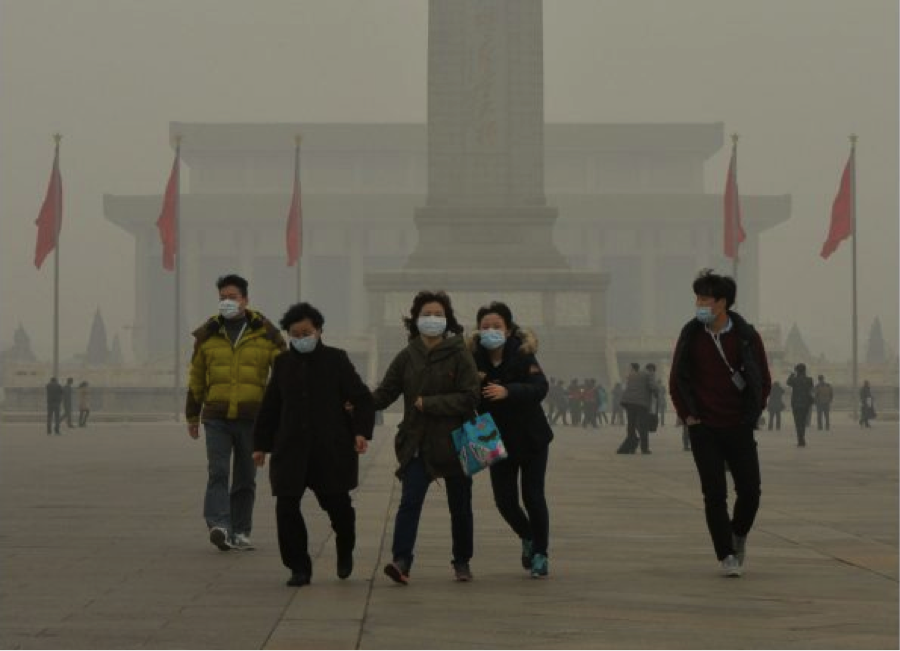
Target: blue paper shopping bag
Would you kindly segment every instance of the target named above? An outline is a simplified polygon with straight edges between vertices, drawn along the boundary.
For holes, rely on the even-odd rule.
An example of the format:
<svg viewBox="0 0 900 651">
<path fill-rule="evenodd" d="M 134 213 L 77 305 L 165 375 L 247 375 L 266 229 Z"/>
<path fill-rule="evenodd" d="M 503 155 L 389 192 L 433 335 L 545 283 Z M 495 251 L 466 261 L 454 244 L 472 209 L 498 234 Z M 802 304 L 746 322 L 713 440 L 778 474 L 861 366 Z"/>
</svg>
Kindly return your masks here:
<svg viewBox="0 0 900 651">
<path fill-rule="evenodd" d="M 483 413 L 464 423 L 458 428 L 452 432 L 453 441 L 462 467 L 467 476 L 473 475 L 487 467 L 506 458 L 507 453 L 498 429 L 490 413 Z"/>
</svg>

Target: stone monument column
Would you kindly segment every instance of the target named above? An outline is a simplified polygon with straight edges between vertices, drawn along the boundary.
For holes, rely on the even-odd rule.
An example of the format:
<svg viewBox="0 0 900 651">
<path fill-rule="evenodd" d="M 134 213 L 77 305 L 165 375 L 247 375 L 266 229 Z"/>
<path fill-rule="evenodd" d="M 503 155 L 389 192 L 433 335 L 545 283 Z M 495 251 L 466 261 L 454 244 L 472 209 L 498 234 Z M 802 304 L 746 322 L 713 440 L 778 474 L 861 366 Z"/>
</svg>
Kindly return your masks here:
<svg viewBox="0 0 900 651">
<path fill-rule="evenodd" d="M 414 211 L 419 242 L 402 270 L 367 273 L 366 280 L 370 306 L 369 325 L 376 339 L 379 373 L 406 341 L 400 318 L 407 314 L 414 295 L 423 288 L 450 292 L 458 319 L 471 332 L 478 307 L 496 299 L 509 303 L 517 322 L 536 331 L 541 340 L 540 358 L 547 374 L 562 377 L 593 377 L 608 383 L 604 297 L 608 280 L 605 274 L 572 271 L 552 240 L 557 210 L 546 205 L 543 177 L 543 61 L 541 0 L 431 0 L 429 7 L 428 84 L 428 190 L 425 205 Z"/>
</svg>

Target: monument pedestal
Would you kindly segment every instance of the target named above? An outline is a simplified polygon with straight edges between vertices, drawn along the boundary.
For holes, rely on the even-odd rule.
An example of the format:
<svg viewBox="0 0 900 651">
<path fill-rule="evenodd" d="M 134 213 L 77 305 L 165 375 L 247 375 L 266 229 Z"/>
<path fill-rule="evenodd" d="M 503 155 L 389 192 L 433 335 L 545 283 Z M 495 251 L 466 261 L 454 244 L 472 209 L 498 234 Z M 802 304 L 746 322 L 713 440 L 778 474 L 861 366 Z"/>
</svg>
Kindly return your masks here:
<svg viewBox="0 0 900 651">
<path fill-rule="evenodd" d="M 467 337 L 477 328 L 475 318 L 478 308 L 495 300 L 508 303 L 517 324 L 536 333 L 540 342 L 538 359 L 547 375 L 567 379 L 592 377 L 607 385 L 614 370 L 607 354 L 604 304 L 608 278 L 606 274 L 558 269 L 522 268 L 412 269 L 397 271 L 370 272 L 365 276 L 369 302 L 369 325 L 377 343 L 377 365 L 380 379 L 394 355 L 408 343 L 402 319 L 408 316 L 414 296 L 421 290 L 444 290 L 450 295 L 457 320 L 465 327 Z"/>
</svg>

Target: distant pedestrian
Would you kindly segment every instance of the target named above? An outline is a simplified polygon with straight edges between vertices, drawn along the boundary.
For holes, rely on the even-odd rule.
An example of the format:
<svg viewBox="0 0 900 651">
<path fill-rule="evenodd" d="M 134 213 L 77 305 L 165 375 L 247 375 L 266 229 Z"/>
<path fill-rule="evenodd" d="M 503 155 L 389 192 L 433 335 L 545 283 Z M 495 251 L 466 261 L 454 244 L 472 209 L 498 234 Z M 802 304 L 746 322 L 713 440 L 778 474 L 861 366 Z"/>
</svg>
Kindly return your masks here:
<svg viewBox="0 0 900 651">
<path fill-rule="evenodd" d="M 797 447 L 806 447 L 805 433 L 810 416 L 811 408 L 814 402 L 814 389 L 812 379 L 807 376 L 805 364 L 799 363 L 794 367 L 794 371 L 787 379 L 786 384 L 791 387 L 791 405 L 797 438 Z"/>
<path fill-rule="evenodd" d="M 577 379 L 572 379 L 567 389 L 567 401 L 570 418 L 570 423 L 572 427 L 576 427 L 581 424 L 582 416 L 582 409 L 583 403 L 581 389 Z"/>
<path fill-rule="evenodd" d="M 582 427 L 586 429 L 589 425 L 596 429 L 598 428 L 597 417 L 597 399 L 596 381 L 592 378 L 585 380 L 581 391 L 583 416 L 582 423 Z"/>
<path fill-rule="evenodd" d="M 597 384 L 597 409 L 599 424 L 610 423 L 607 413 L 609 409 L 609 398 L 606 388 L 601 384 Z"/>
<path fill-rule="evenodd" d="M 824 430 L 830 431 L 830 409 L 833 398 L 833 390 L 831 385 L 825 381 L 824 375 L 820 374 L 814 390 L 815 403 L 817 412 L 817 430 L 822 431 L 824 422 Z"/>
<path fill-rule="evenodd" d="M 769 393 L 771 382 L 764 345 L 757 331 L 742 317 L 731 309 L 736 297 L 736 282 L 731 278 L 704 269 L 693 282 L 696 316 L 683 327 L 676 344 L 669 381 L 671 400 L 679 418 L 688 426 L 692 453 L 698 472 L 703 493 L 707 526 L 723 572 L 726 576 L 737 577 L 743 572 L 747 539 L 759 507 L 761 482 L 757 446 L 754 434 Z M 729 516 L 726 466 L 732 475 L 736 497 L 733 516 Z"/>
<path fill-rule="evenodd" d="M 308 488 L 327 515 L 335 535 L 338 579 L 347 579 L 353 571 L 353 553 L 356 541 L 356 516 L 349 492 L 358 486 L 358 455 L 365 453 L 373 432 L 374 418 L 371 395 L 344 350 L 327 346 L 322 340 L 324 317 L 314 306 L 304 302 L 291 305 L 279 322 L 290 339 L 290 348 L 276 357 L 254 427 L 254 462 L 257 467 L 263 466 L 267 454 L 271 455 L 269 475 L 273 494 L 276 498 L 276 519 L 278 542 L 282 562 L 292 573 L 286 585 L 298 587 L 311 583 L 312 561 L 308 551 L 307 527 L 301 509 L 301 500 Z"/>
<path fill-rule="evenodd" d="M 865 380 L 859 394 L 860 400 L 860 418 L 859 423 L 862 427 L 871 428 L 870 421 L 876 417 L 873 395 L 869 381 Z"/>
<path fill-rule="evenodd" d="M 78 394 L 79 408 L 79 427 L 85 428 L 91 411 L 90 394 L 90 389 L 88 381 L 82 381 L 79 385 L 77 390 Z"/>
<path fill-rule="evenodd" d="M 621 454 L 634 454 L 639 444 L 642 454 L 650 454 L 649 443 L 649 424 L 648 419 L 651 408 L 655 403 L 656 399 L 657 388 L 655 376 L 655 365 L 649 363 L 643 372 L 638 363 L 631 363 L 631 370 L 626 381 L 625 389 L 622 394 L 621 403 L 626 412 L 627 422 L 626 438 L 621 444 L 617 452 Z"/>
<path fill-rule="evenodd" d="M 472 581 L 470 562 L 474 552 L 472 497 L 472 478 L 465 475 L 453 446 L 451 432 L 473 417 L 480 395 L 480 382 L 474 361 L 462 336 L 463 328 L 456 320 L 449 296 L 444 292 L 421 291 L 414 297 L 409 316 L 404 318 L 409 344 L 394 357 L 373 396 L 375 408 L 382 411 L 403 395 L 404 411 L 394 442 L 394 448 L 399 467 L 396 473 L 401 482 L 401 497 L 394 524 L 391 561 L 384 569 L 384 574 L 397 583 L 408 585 L 421 513 L 429 487 L 433 481 L 442 478 L 451 519 L 452 563 L 456 581 Z"/>
<path fill-rule="evenodd" d="M 780 431 L 781 425 L 781 414 L 784 408 L 784 402 L 783 398 L 785 391 L 779 381 L 775 381 L 772 386 L 767 406 L 768 414 L 768 430 L 772 431 L 774 426 L 776 431 Z"/>
<path fill-rule="evenodd" d="M 610 424 L 613 425 L 624 425 L 623 409 L 621 402 L 621 397 L 623 392 L 623 388 L 621 382 L 616 382 L 611 392 L 611 413 Z"/>
<path fill-rule="evenodd" d="M 499 301 L 478 309 L 476 320 L 479 330 L 469 341 L 481 380 L 481 398 L 478 409 L 479 413 L 490 413 L 496 424 L 509 456 L 489 469 L 495 503 L 501 515 L 521 541 L 521 564 L 535 579 L 548 575 L 549 514 L 544 490 L 549 448 L 554 434 L 539 404 L 549 387 L 536 357 L 539 342 L 533 333 L 516 325 L 509 306 Z M 518 496 L 521 485 L 521 504 Z"/>
<path fill-rule="evenodd" d="M 61 420 L 65 420 L 69 428 L 74 428 L 73 419 L 73 382 L 75 381 L 70 376 L 62 388 L 62 409 Z"/>
<path fill-rule="evenodd" d="M 667 408 L 667 402 L 666 395 L 668 393 L 664 384 L 661 379 L 657 379 L 657 411 L 659 418 L 659 427 L 662 428 L 665 426 L 665 416 Z"/>
<path fill-rule="evenodd" d="M 61 406 L 63 398 L 63 389 L 56 377 L 52 377 L 46 386 L 47 431 L 47 435 L 51 435 L 52 432 L 59 436 L 60 433 L 59 428 L 61 420 Z"/>
</svg>

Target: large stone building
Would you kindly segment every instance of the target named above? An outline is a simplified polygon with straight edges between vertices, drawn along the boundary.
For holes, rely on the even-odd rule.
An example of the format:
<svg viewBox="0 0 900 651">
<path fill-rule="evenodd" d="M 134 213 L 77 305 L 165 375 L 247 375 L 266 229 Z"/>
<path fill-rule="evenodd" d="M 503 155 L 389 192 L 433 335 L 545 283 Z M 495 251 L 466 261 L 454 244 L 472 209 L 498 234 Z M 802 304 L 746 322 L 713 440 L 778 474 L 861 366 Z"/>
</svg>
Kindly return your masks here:
<svg viewBox="0 0 900 651">
<path fill-rule="evenodd" d="M 232 271 L 249 278 L 251 303 L 276 319 L 297 296 L 297 272 L 286 265 L 285 228 L 292 184 L 294 135 L 302 134 L 301 170 L 303 221 L 302 296 L 326 313 L 326 334 L 353 349 L 370 376 L 377 371 L 371 353 L 369 313 L 364 281 L 367 272 L 402 268 L 419 238 L 413 220 L 415 209 L 425 204 L 427 183 L 426 129 L 424 124 L 170 124 L 170 134 L 182 136 L 183 177 L 181 198 L 183 334 L 216 310 L 215 278 Z M 659 360 L 669 353 L 674 334 L 692 311 L 691 279 L 702 266 L 731 272 L 731 262 L 722 255 L 722 195 L 704 192 L 704 165 L 724 144 L 723 124 L 550 124 L 544 131 L 544 184 L 547 203 L 560 211 L 554 229 L 555 244 L 573 270 L 605 272 L 609 279 L 605 309 L 609 347 L 606 358 L 622 363 L 635 359 Z M 157 222 L 162 196 L 105 195 L 105 217 L 135 236 L 136 283 L 132 345 L 135 359 L 144 362 L 172 358 L 172 311 L 157 308 L 173 303 L 174 273 L 163 271 Z M 741 247 L 739 309 L 755 321 L 759 305 L 759 234 L 790 217 L 790 196 L 754 196 L 745 190 L 741 197 L 746 240 Z M 724 186 L 724 169 L 712 171 L 715 187 Z M 618 368 L 609 368 L 606 379 L 617 376 Z"/>
</svg>

